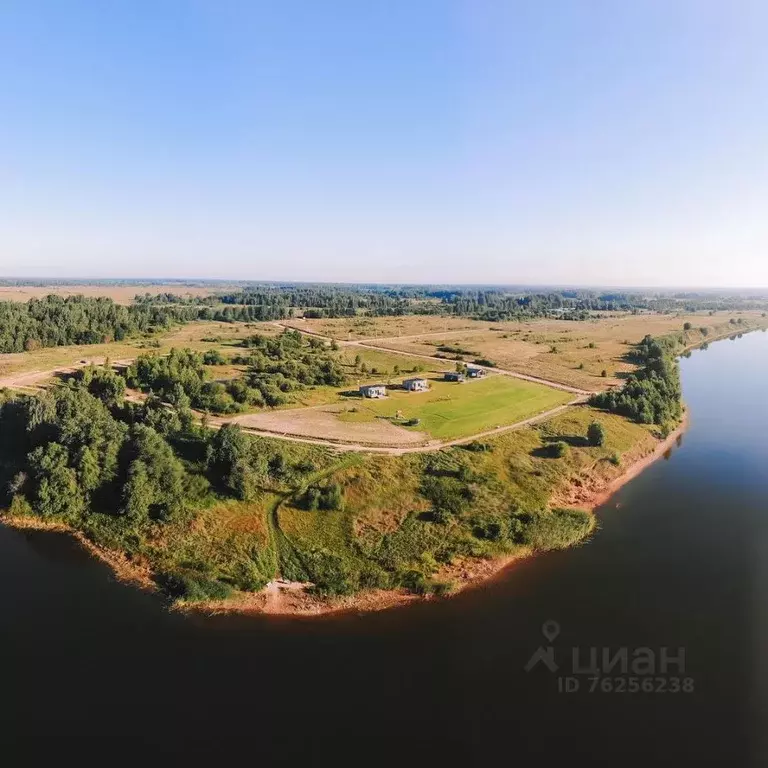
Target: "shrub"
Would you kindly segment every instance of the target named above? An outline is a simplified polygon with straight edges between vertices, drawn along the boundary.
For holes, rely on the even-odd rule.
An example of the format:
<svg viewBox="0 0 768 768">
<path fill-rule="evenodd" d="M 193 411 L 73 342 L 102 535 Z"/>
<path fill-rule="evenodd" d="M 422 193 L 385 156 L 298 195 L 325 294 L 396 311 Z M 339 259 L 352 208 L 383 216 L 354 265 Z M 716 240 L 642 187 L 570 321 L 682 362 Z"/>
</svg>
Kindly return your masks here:
<svg viewBox="0 0 768 768">
<path fill-rule="evenodd" d="M 556 441 L 547 444 L 545 447 L 545 454 L 551 458 L 561 458 L 566 456 L 568 452 L 568 445 L 563 441 Z"/>
<path fill-rule="evenodd" d="M 304 563 L 311 580 L 314 584 L 313 591 L 324 595 L 345 595 L 354 593 L 359 588 L 360 580 L 360 573 L 354 571 L 342 557 L 326 549 L 321 549 L 304 553 Z"/>
<path fill-rule="evenodd" d="M 472 533 L 476 538 L 491 541 L 498 541 L 503 539 L 506 534 L 505 527 L 502 520 L 497 517 L 488 515 L 479 516 L 473 520 Z"/>
<path fill-rule="evenodd" d="M 231 586 L 222 582 L 195 571 L 164 572 L 158 576 L 158 582 L 163 590 L 171 597 L 175 599 L 181 599 L 191 602 L 197 602 L 210 599 L 219 600 L 227 598 L 232 592 Z"/>
<path fill-rule="evenodd" d="M 296 499 L 296 505 L 300 508 L 312 511 L 321 510 L 340 510 L 343 506 L 343 492 L 341 486 L 337 483 L 330 483 L 326 485 L 311 485 Z"/>
<path fill-rule="evenodd" d="M 208 350 L 203 355 L 203 364 L 212 366 L 227 365 L 227 359 L 217 350 Z"/>
<path fill-rule="evenodd" d="M 600 447 L 604 445 L 606 438 L 605 430 L 602 424 L 597 421 L 592 421 L 589 426 L 587 432 L 587 438 L 591 446 Z"/>
<path fill-rule="evenodd" d="M 540 551 L 568 547 L 582 540 L 591 530 L 593 526 L 593 518 L 591 514 L 582 510 L 568 509 L 554 509 L 537 512 L 527 516 L 523 516 L 522 542 Z"/>
<path fill-rule="evenodd" d="M 449 595 L 456 590 L 456 584 L 452 581 L 434 581 L 432 584 L 433 593 L 440 597 Z"/>
<path fill-rule="evenodd" d="M 473 452 L 493 452 L 493 446 L 491 443 L 475 441 L 473 441 L 462 446 L 466 450 Z"/>
</svg>

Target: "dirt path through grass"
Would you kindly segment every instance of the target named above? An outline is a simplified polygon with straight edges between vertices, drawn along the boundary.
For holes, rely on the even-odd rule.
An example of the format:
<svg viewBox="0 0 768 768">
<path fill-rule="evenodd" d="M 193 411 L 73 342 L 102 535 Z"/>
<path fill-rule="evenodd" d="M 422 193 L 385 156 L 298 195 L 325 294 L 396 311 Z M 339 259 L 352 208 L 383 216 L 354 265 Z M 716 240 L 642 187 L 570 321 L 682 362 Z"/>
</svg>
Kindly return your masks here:
<svg viewBox="0 0 768 768">
<path fill-rule="evenodd" d="M 381 345 L 388 340 L 402 341 L 403 337 L 391 337 L 379 339 L 357 340 L 346 340 L 335 339 L 313 331 L 301 329 L 275 322 L 275 326 L 288 330 L 298 330 L 300 333 L 330 341 L 336 341 L 339 346 L 348 347 L 358 347 L 378 351 L 384 351 L 404 356 L 440 362 L 441 364 L 448 365 L 453 362 L 449 359 L 436 356 L 419 354 Z M 583 396 L 592 394 L 592 392 L 538 377 L 490 366 L 481 366 L 487 371 L 547 386 L 564 391 Z M 440 334 L 422 334 L 426 335 L 442 335 Z M 376 345 L 369 342 L 376 341 Z"/>
</svg>

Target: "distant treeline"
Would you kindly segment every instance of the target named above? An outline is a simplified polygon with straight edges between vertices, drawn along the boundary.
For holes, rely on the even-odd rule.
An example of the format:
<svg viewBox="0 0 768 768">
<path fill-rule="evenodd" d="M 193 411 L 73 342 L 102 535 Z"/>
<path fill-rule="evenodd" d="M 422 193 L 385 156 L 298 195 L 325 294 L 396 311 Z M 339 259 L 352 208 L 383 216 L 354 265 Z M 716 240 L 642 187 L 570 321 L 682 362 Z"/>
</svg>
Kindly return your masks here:
<svg viewBox="0 0 768 768">
<path fill-rule="evenodd" d="M 296 312 L 308 318 L 335 318 L 361 315 L 378 316 L 396 316 L 416 314 L 465 316 L 490 321 L 544 317 L 578 320 L 586 319 L 592 311 L 651 311 L 666 312 L 708 310 L 708 311 L 768 308 L 768 298 L 758 296 L 702 294 L 658 294 L 650 296 L 614 291 L 566 290 L 544 292 L 522 291 L 498 287 L 300 285 L 273 285 L 267 284 L 204 297 L 183 297 L 170 293 L 136 296 L 137 303 L 179 303 L 200 307 L 200 318 L 221 321 L 260 321 L 292 318 Z"/>
<path fill-rule="evenodd" d="M 584 319 L 590 311 L 627 311 L 648 309 L 648 304 L 641 297 L 614 293 L 602 294 L 585 291 L 565 291 L 546 293 L 512 293 L 505 289 L 481 288 L 332 286 L 262 286 L 205 297 L 185 297 L 168 293 L 153 296 L 149 293 L 135 297 L 137 302 L 152 304 L 182 304 L 200 307 L 200 318 L 221 321 L 251 321 L 288 319 L 297 312 L 308 318 L 335 318 L 361 315 L 378 316 L 398 316 L 414 314 L 470 316 L 492 321 L 540 316 L 554 316 L 569 319 Z"/>
<path fill-rule="evenodd" d="M 198 320 L 255 322 L 288 319 L 297 314 L 311 318 L 369 316 L 399 316 L 410 314 L 466 316 L 489 321 L 551 317 L 570 320 L 584 320 L 593 311 L 677 311 L 768 308 L 768 301 L 752 296 L 687 295 L 682 298 L 667 296 L 648 299 L 641 296 L 621 293 L 566 290 L 547 293 L 515 293 L 499 288 L 394 287 L 301 285 L 297 286 L 262 286 L 204 297 L 183 296 L 171 293 L 136 295 L 134 305 L 123 306 L 106 297 L 91 298 L 77 295 L 64 298 L 56 295 L 30 299 L 27 303 L 0 302 L 0 353 L 17 352 L 45 347 L 118 341 L 132 335 L 167 329 L 174 324 Z"/>
<path fill-rule="evenodd" d="M 25 303 L 0 302 L 0 353 L 28 351 L 38 348 L 77 344 L 90 344 L 122 340 L 130 335 L 166 329 L 177 323 L 196 319 L 199 313 L 198 308 L 177 304 L 165 304 L 142 303 L 129 306 L 120 305 L 106 297 L 88 298 L 81 296 L 62 297 L 51 295 L 42 298 L 34 298 Z"/>
</svg>

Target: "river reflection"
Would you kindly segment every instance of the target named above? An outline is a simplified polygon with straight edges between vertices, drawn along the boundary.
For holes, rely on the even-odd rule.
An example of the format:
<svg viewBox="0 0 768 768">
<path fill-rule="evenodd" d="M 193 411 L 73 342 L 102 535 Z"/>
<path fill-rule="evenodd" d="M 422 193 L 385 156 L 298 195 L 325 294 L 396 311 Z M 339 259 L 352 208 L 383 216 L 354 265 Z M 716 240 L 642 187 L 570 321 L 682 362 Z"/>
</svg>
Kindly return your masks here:
<svg viewBox="0 0 768 768">
<path fill-rule="evenodd" d="M 408 765 L 552 764 L 585 759 L 618 765 L 764 765 L 765 697 L 768 564 L 768 411 L 764 402 L 768 375 L 768 335 L 750 333 L 736 343 L 719 343 L 682 361 L 684 391 L 691 418 L 689 431 L 655 464 L 624 487 L 599 511 L 600 529 L 588 545 L 519 562 L 489 582 L 452 598 L 363 616 L 352 614 L 311 619 L 253 617 L 187 618 L 166 612 L 158 600 L 116 583 L 105 569 L 58 535 L 25 534 L 0 528 L 0 626 L 4 661 L 1 734 L 8 765 L 52 751 L 60 758 L 94 752 L 106 759 L 132 755 L 195 762 L 238 758 L 261 764 L 325 765 L 341 759 Z M 630 692 L 615 668 L 590 691 L 589 675 L 572 674 L 573 650 L 590 660 L 591 649 L 629 655 L 644 648 L 679 659 L 653 689 Z M 671 677 L 691 678 L 692 690 L 672 690 Z M 524 670 L 541 648 L 545 659 Z"/>
</svg>

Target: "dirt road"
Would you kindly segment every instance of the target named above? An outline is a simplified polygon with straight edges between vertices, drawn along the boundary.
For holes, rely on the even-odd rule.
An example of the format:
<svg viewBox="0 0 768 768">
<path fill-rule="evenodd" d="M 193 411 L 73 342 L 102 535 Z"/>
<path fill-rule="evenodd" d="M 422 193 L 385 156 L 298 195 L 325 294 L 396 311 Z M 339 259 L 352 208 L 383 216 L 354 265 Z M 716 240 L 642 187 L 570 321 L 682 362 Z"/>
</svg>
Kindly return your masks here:
<svg viewBox="0 0 768 768">
<path fill-rule="evenodd" d="M 367 453 L 379 453 L 393 455 L 402 455 L 410 453 L 427 453 L 453 446 L 466 444 L 498 435 L 543 421 L 587 401 L 587 397 L 579 397 L 565 404 L 512 424 L 503 426 L 464 437 L 446 441 L 433 440 L 427 443 L 413 446 L 378 446 L 326 440 L 251 428 L 241 425 L 243 432 L 260 436 L 329 447 L 339 451 L 351 451 Z M 217 428 L 228 422 L 237 423 L 237 417 L 230 419 L 218 418 L 209 420 L 210 426 Z"/>
<path fill-rule="evenodd" d="M 390 340 L 401 341 L 408 338 L 418 338 L 419 336 L 409 337 L 389 337 L 378 339 L 369 339 L 358 341 L 353 340 L 345 341 L 339 339 L 335 340 L 340 346 L 351 347 L 359 347 L 381 352 L 389 352 L 400 355 L 437 362 L 448 365 L 455 361 L 445 358 L 403 351 L 393 347 L 383 346 L 383 342 Z M 481 366 L 487 371 L 543 385 L 582 396 L 587 396 L 593 394 L 592 392 L 538 377 L 533 376 L 495 367 Z M 291 327 L 275 321 L 273 325 L 289 330 L 297 330 L 303 334 L 320 338 L 330 341 L 334 340 L 330 337 L 308 330 Z M 376 346 L 372 344 L 373 340 L 377 342 Z"/>
<path fill-rule="evenodd" d="M 6 388 L 15 389 L 40 389 L 42 384 L 54 377 L 74 373 L 78 370 L 91 364 L 102 365 L 105 361 L 105 357 L 84 359 L 66 367 L 60 367 L 43 371 L 37 370 L 22 372 L 0 377 L 0 389 Z M 133 360 L 114 360 L 113 364 L 124 365 L 130 364 Z"/>
</svg>

